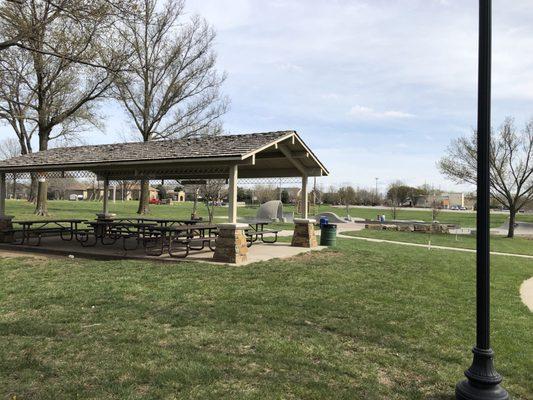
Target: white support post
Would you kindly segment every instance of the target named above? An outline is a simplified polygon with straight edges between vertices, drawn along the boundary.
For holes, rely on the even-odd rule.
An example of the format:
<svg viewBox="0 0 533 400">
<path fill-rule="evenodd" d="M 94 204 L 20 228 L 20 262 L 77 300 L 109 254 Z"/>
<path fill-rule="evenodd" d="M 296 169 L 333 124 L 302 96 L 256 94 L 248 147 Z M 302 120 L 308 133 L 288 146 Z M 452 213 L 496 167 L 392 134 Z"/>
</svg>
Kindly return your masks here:
<svg viewBox="0 0 533 400">
<path fill-rule="evenodd" d="M 234 165 L 230 167 L 229 182 L 228 201 L 229 199 L 229 213 L 228 215 L 229 219 L 229 223 L 237 223 L 237 192 L 238 170 L 238 165 Z"/>
<path fill-rule="evenodd" d="M 302 218 L 307 220 L 308 216 L 308 177 L 303 175 L 302 180 L 302 191 L 301 195 L 302 207 Z"/>
<path fill-rule="evenodd" d="M 5 200 L 7 191 L 6 190 L 6 174 L 1 172 L 0 177 L 0 218 L 6 217 L 5 216 Z"/>
<path fill-rule="evenodd" d="M 117 185 L 115 185 L 117 184 L 113 185 L 113 203 L 116 203 L 116 199 Z"/>
<path fill-rule="evenodd" d="M 109 189 L 109 180 L 110 179 L 106 178 L 104 180 L 104 186 L 103 209 L 103 213 L 104 215 L 108 215 L 108 209 Z"/>
</svg>

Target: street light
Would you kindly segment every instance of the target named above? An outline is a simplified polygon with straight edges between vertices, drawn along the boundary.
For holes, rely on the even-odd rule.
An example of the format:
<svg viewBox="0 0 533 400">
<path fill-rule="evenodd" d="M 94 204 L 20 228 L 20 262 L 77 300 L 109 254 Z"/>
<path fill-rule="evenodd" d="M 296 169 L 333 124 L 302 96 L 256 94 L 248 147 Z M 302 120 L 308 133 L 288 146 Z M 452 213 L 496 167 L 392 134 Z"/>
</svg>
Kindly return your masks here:
<svg viewBox="0 0 533 400">
<path fill-rule="evenodd" d="M 378 203 L 377 205 L 378 202 L 378 182 L 379 178 L 377 177 L 375 177 L 375 203 L 377 207 Z"/>
<path fill-rule="evenodd" d="M 476 295 L 477 309 L 476 324 L 477 330 L 476 345 L 473 349 L 473 362 L 471 366 L 465 373 L 467 380 L 458 383 L 456 387 L 456 400 L 508 400 L 510 395 L 499 385 L 503 379 L 495 370 L 493 361 L 494 353 L 490 346 L 490 222 L 490 169 L 489 158 L 491 119 L 491 14 L 491 0 L 480 0 L 479 7 L 479 60 L 478 83 L 478 110 L 477 199 L 477 286 Z"/>
</svg>

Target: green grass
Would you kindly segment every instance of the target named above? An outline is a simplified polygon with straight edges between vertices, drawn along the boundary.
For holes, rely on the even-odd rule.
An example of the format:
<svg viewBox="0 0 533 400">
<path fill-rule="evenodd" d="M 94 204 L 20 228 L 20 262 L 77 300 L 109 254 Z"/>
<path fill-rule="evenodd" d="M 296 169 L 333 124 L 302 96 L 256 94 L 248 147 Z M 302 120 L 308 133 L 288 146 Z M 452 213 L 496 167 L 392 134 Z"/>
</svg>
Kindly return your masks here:
<svg viewBox="0 0 533 400">
<path fill-rule="evenodd" d="M 463 227 L 476 227 L 476 216 L 475 212 L 465 211 L 440 211 L 437 218 L 439 222 L 444 223 L 457 224 Z M 386 220 L 393 220 L 391 209 L 359 208 L 352 207 L 349 214 L 353 217 L 375 220 L 378 214 L 386 216 Z M 414 210 L 407 208 L 397 209 L 397 219 L 406 220 L 416 220 L 432 222 L 432 214 L 431 210 Z M 491 213 L 491 227 L 495 228 L 501 226 L 508 218 L 508 214 L 496 213 Z M 320 206 L 320 212 L 331 211 L 336 213 L 343 218 L 346 214 L 345 209 L 328 206 Z M 533 214 L 518 214 L 517 221 L 528 222 L 533 222 Z"/>
<path fill-rule="evenodd" d="M 475 271 L 473 254 L 427 250 L 343 239 L 336 250 L 238 267 L 185 263 L 165 265 L 127 261 L 104 262 L 77 260 L 0 259 L 0 399 L 406 399 L 453 399 L 453 388 L 471 362 L 470 348 L 475 338 L 474 325 Z M 517 291 L 522 281 L 533 274 L 533 261 L 494 256 L 492 277 L 493 339 L 497 368 L 505 377 L 504 385 L 518 399 L 533 399 L 533 316 L 521 302 Z"/>
<path fill-rule="evenodd" d="M 38 217 L 34 215 L 35 205 L 24 200 L 6 200 L 6 214 L 15 216 L 15 220 L 36 219 L 71 218 L 95 219 L 97 213 L 102 213 L 102 203 L 97 201 L 82 201 L 78 202 L 62 201 L 49 201 L 48 206 L 49 216 L 45 217 Z M 165 218 L 186 219 L 190 218 L 193 205 L 193 202 L 175 203 L 172 205 L 150 205 L 150 216 L 156 218 Z M 118 217 L 122 218 L 127 217 L 138 217 L 137 212 L 138 201 L 118 201 L 115 203 L 109 202 L 109 212 L 116 213 Z M 238 207 L 238 216 L 245 218 L 254 218 L 258 210 L 257 206 Z M 215 222 L 223 222 L 227 219 L 228 211 L 228 207 L 215 207 Z M 206 219 L 208 215 L 205 205 L 200 203 L 198 206 L 198 214 Z M 293 224 L 283 224 L 279 223 L 273 225 L 282 228 L 292 228 Z M 294 207 L 287 207 L 287 211 L 294 211 Z"/>
<path fill-rule="evenodd" d="M 48 201 L 50 218 L 95 218 L 95 214 L 101 212 L 102 202 L 92 201 L 73 202 L 67 201 Z M 165 218 L 189 218 L 192 210 L 192 202 L 187 202 L 182 204 L 151 206 L 151 216 Z M 476 227 L 476 214 L 471 212 L 458 212 L 444 211 L 439 213 L 438 218 L 440 222 L 457 224 L 463 227 Z M 19 219 L 35 219 L 34 213 L 34 205 L 24 200 L 6 200 L 7 213 Z M 378 214 L 384 214 L 387 220 L 392 220 L 392 213 L 390 209 L 357 208 L 350 208 L 350 216 L 355 217 L 375 220 Z M 135 216 L 138 202 L 134 201 L 118 202 L 109 204 L 110 212 L 116 213 L 119 217 Z M 404 208 L 397 211 L 397 218 L 407 220 L 420 220 L 428 222 L 432 220 L 431 210 L 413 210 Z M 345 209 L 327 205 L 323 205 L 310 208 L 311 215 L 323 212 L 333 212 L 342 217 L 345 216 Z M 255 217 L 259 206 L 248 206 L 238 208 L 238 217 Z M 507 219 L 507 214 L 493 213 L 491 217 L 491 227 L 500 227 Z M 218 222 L 222 222 L 227 213 L 227 207 L 216 207 L 215 214 Z M 526 222 L 533 222 L 533 214 L 519 214 L 516 220 Z M 207 217 L 207 211 L 204 205 L 200 203 L 199 210 L 200 216 Z M 295 207 L 291 205 L 284 205 L 284 212 L 296 212 Z M 292 225 L 280 224 L 280 228 L 287 228 Z"/>
<path fill-rule="evenodd" d="M 384 230 L 372 230 L 366 229 L 358 232 L 350 232 L 342 233 L 352 236 L 395 241 L 422 244 L 428 244 L 431 239 L 431 245 L 472 249 L 476 248 L 476 237 L 472 235 L 433 234 L 414 232 L 403 232 Z M 498 236 L 491 236 L 491 250 L 496 252 L 509 253 L 528 255 L 533 255 L 533 240 L 528 238 L 518 237 L 510 239 L 506 237 Z"/>
</svg>

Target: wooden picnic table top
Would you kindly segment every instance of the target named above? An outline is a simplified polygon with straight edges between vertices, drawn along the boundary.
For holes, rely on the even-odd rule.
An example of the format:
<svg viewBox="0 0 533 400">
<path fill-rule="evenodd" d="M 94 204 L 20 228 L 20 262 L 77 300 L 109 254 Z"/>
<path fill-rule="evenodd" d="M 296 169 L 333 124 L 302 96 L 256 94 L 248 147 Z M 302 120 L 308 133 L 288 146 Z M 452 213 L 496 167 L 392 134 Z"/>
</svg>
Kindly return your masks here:
<svg viewBox="0 0 533 400">
<path fill-rule="evenodd" d="M 194 225 L 199 223 L 203 221 L 199 220 L 182 219 L 168 218 L 148 218 L 136 217 L 134 218 L 123 218 L 125 219 L 141 221 L 147 221 L 161 223 L 176 223 L 181 224 Z"/>
<path fill-rule="evenodd" d="M 248 220 L 243 222 L 251 225 L 260 224 L 267 225 L 271 223 L 271 221 L 267 220 Z"/>
<path fill-rule="evenodd" d="M 264 230 L 264 226 L 270 224 L 271 222 L 272 221 L 260 220 L 252 220 L 250 221 L 246 221 L 246 222 L 250 227 L 251 229 L 258 230 L 259 227 L 262 230 Z M 255 228 L 252 226 L 255 225 Z"/>
<path fill-rule="evenodd" d="M 211 224 L 196 224 L 198 225 L 176 226 L 156 226 L 152 225 L 149 227 L 155 230 L 166 231 L 192 231 L 196 230 L 213 229 L 217 229 L 218 227 L 217 225 Z"/>
<path fill-rule="evenodd" d="M 45 223 L 78 223 L 87 222 L 87 219 L 55 219 L 53 220 L 23 220 L 21 221 L 13 220 L 13 224 L 14 223 L 22 225 L 29 225 L 41 223 L 47 224 Z"/>
<path fill-rule="evenodd" d="M 161 222 L 198 222 L 202 220 L 199 220 L 182 219 L 170 218 L 166 218 L 148 217 L 136 217 L 131 219 L 143 220 L 147 220 Z"/>
<path fill-rule="evenodd" d="M 85 222 L 89 225 L 95 225 L 93 226 L 102 225 L 115 226 L 144 227 L 154 227 L 156 223 L 138 223 L 130 222 L 108 221 L 91 221 L 89 222 Z"/>
</svg>

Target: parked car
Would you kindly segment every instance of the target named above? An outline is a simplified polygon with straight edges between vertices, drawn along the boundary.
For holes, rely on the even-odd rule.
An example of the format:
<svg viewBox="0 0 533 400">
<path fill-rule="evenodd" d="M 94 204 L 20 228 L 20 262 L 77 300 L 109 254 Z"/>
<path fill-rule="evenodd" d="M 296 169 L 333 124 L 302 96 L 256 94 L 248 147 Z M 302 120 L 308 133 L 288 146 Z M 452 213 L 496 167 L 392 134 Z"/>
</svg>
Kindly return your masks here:
<svg viewBox="0 0 533 400">
<path fill-rule="evenodd" d="M 154 205 L 159 205 L 161 204 L 161 200 L 157 198 L 152 198 L 151 200 L 150 198 L 149 204 Z"/>
</svg>

